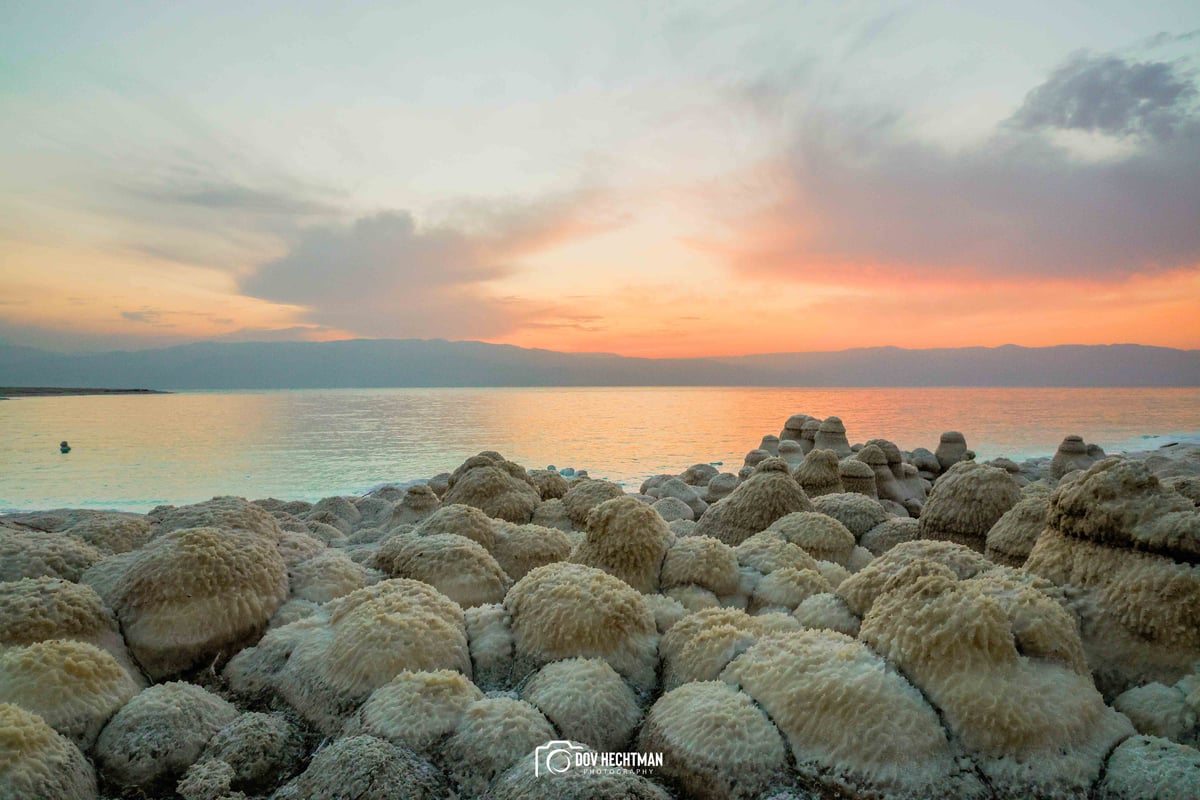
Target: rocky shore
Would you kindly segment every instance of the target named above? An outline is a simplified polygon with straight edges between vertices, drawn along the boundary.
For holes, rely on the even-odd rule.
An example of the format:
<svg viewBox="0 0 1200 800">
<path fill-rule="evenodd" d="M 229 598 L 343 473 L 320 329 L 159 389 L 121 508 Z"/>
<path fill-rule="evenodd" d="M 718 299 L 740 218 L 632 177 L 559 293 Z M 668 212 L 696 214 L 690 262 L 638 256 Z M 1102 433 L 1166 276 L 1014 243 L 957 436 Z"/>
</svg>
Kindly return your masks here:
<svg viewBox="0 0 1200 800">
<path fill-rule="evenodd" d="M 1200 446 L 1182 444 L 1113 458 L 1077 436 L 1066 436 L 1051 459 L 976 461 L 962 432 L 946 432 L 934 448 L 904 451 L 885 439 L 852 444 L 840 419 L 796 415 L 750 450 L 736 473 L 701 463 L 646 480 L 635 494 L 607 481 L 524 467 L 487 451 L 424 483 L 310 502 L 229 497 L 137 514 L 67 509 L 0 516 L 0 800 L 162 798 L 189 800 L 608 799 L 877 800 L 931 798 L 1195 798 L 1200 791 Z"/>
</svg>

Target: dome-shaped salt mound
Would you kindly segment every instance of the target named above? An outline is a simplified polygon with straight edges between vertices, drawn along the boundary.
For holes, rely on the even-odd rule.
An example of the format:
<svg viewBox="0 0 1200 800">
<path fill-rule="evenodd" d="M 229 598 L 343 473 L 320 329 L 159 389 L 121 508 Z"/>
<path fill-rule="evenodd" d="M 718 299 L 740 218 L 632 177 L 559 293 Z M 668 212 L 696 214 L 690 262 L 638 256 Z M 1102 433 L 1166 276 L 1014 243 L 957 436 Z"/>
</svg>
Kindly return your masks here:
<svg viewBox="0 0 1200 800">
<path fill-rule="evenodd" d="M 1053 635 L 1041 630 L 1027 637 L 1055 647 L 1044 639 L 1068 640 L 1054 652 L 1039 653 L 1036 648 L 1016 648 L 1024 640 L 1013 631 L 1037 623 L 1040 617 L 1011 595 L 1014 583 L 987 590 L 990 573 L 964 582 L 944 575 L 926 575 L 881 595 L 864 617 L 859 637 L 901 670 L 938 708 L 950 731 L 973 757 L 988 780 L 1014 796 L 1076 796 L 1084 794 L 1100 775 L 1106 753 L 1133 730 L 1127 719 L 1108 708 L 1093 685 L 1081 658 L 1071 665 L 1063 662 L 1079 652 L 1073 621 L 1053 602 L 1042 605 L 1040 612 L 1054 615 L 1046 622 Z"/>
<path fill-rule="evenodd" d="M 390 577 L 415 579 L 429 584 L 464 608 L 500 602 L 511 585 L 511 581 L 494 558 L 484 547 L 465 537 L 453 534 L 431 534 L 421 535 L 397 533 L 382 544 L 370 562 L 373 567 L 380 570 Z"/>
<path fill-rule="evenodd" d="M 1053 481 L 1057 481 L 1070 472 L 1077 470 L 1086 470 L 1103 457 L 1103 450 L 1099 451 L 1098 458 L 1079 435 L 1067 435 L 1059 445 L 1048 469 L 1049 476 Z"/>
<path fill-rule="evenodd" d="M 446 779 L 440 770 L 407 748 L 367 735 L 359 735 L 336 740 L 315 754 L 305 771 L 272 795 L 274 800 L 443 800 L 451 795 Z"/>
<path fill-rule="evenodd" d="M 657 630 L 653 616 L 642 594 L 623 581 L 598 569 L 579 564 L 556 563 L 532 570 L 512 587 L 504 601 L 510 616 L 516 656 L 528 671 L 547 663 L 573 657 L 593 657 L 602 659 L 639 689 L 649 689 L 655 684 Z"/>
<path fill-rule="evenodd" d="M 801 438 L 804 423 L 814 418 L 805 414 L 796 414 L 787 419 L 779 436 L 780 443 L 790 440 L 797 441 Z"/>
<path fill-rule="evenodd" d="M 764 530 L 778 518 L 795 511 L 810 511 L 814 508 L 805 493 L 791 476 L 786 463 L 780 459 L 770 457 L 756 467 L 753 475 L 740 485 L 726 498 L 711 506 L 698 521 L 694 534 L 710 536 L 733 546 L 737 546 L 754 534 Z"/>
<path fill-rule="evenodd" d="M 253 712 L 242 714 L 222 728 L 208 740 L 200 757 L 192 769 L 203 763 L 221 762 L 229 767 L 228 779 L 233 788 L 253 793 L 266 793 L 298 771 L 302 761 L 307 756 L 304 739 L 295 726 L 280 715 Z"/>
<path fill-rule="evenodd" d="M 543 500 L 562 498 L 569 490 L 569 485 L 565 478 L 555 471 L 549 470 L 532 470 L 528 475 Z"/>
<path fill-rule="evenodd" d="M 463 504 L 479 508 L 491 517 L 517 523 L 529 523 L 535 509 L 542 500 L 541 496 L 524 469 L 518 465 L 504 460 L 496 454 L 481 454 L 468 460 L 451 475 L 449 489 L 441 501 L 446 504 Z"/>
<path fill-rule="evenodd" d="M 840 461 L 838 466 L 839 476 L 845 492 L 861 494 L 873 500 L 879 497 L 876 486 L 875 474 L 870 466 L 854 458 L 847 458 Z"/>
<path fill-rule="evenodd" d="M 506 574 L 514 581 L 520 580 L 532 569 L 569 558 L 573 547 L 572 540 L 560 529 L 544 527 L 537 524 L 517 525 L 510 523 L 497 523 L 493 555 Z"/>
<path fill-rule="evenodd" d="M 674 538 L 666 523 L 652 507 L 631 497 L 619 497 L 602 503 L 589 511 L 584 541 L 572 552 L 571 561 L 600 569 L 623 580 L 638 591 L 652 593 L 657 591 L 663 559 Z"/>
<path fill-rule="evenodd" d="M 978 792 L 971 776 L 959 776 L 952 749 L 937 716 L 919 692 L 868 647 L 844 635 L 827 631 L 807 630 L 764 637 L 732 661 L 721 674 L 722 681 L 738 686 L 756 701 L 785 735 L 801 775 L 835 787 L 848 785 L 854 791 L 901 797 L 969 796 Z"/>
<path fill-rule="evenodd" d="M 18 530 L 0 525 L 0 581 L 9 582 L 26 578 L 49 577 L 78 581 L 85 570 L 103 557 L 101 552 L 82 541 L 59 533 L 50 533 L 34 530 Z"/>
<path fill-rule="evenodd" d="M 495 542 L 495 531 L 497 523 L 482 511 L 471 506 L 460 504 L 448 504 L 442 506 L 422 520 L 412 532 L 417 535 L 452 534 L 463 536 L 479 544 L 489 551 L 493 549 Z"/>
<path fill-rule="evenodd" d="M 132 653 L 150 677 L 159 679 L 233 653 L 261 635 L 274 611 L 288 598 L 287 568 L 276 546 L 277 540 L 241 530 L 177 529 L 160 536 L 135 553 L 114 593 L 113 604 Z"/>
<path fill-rule="evenodd" d="M 862 535 L 859 540 L 859 545 L 876 556 L 882 555 L 900 543 L 916 540 L 919 536 L 919 520 L 911 518 L 890 518 L 880 523 Z"/>
<path fill-rule="evenodd" d="M 845 426 L 839 417 L 831 416 L 822 421 L 819 425 L 814 438 L 814 449 L 832 450 L 839 458 L 849 457 L 852 453 L 846 434 Z"/>
<path fill-rule="evenodd" d="M 201 503 L 178 507 L 169 506 L 156 508 L 149 515 L 153 523 L 152 535 L 158 537 L 176 530 L 195 528 L 216 528 L 257 534 L 274 542 L 279 540 L 281 529 L 273 516 L 258 506 L 238 497 L 222 496 Z"/>
<path fill-rule="evenodd" d="M 1196 738 L 1197 712 L 1191 708 L 1183 691 L 1176 686 L 1168 686 L 1155 682 L 1130 689 L 1115 698 L 1112 704 L 1113 708 L 1127 716 L 1140 734 L 1159 737 L 1195 746 Z"/>
<path fill-rule="evenodd" d="M 1047 529 L 1039 536 L 1024 568 L 1070 590 L 1080 610 L 1084 648 L 1098 686 L 1111 697 L 1131 687 L 1155 681 L 1170 685 L 1191 671 L 1200 651 L 1200 626 L 1194 610 L 1200 606 L 1200 514 L 1187 499 L 1163 487 L 1143 463 L 1111 459 L 1099 462 L 1077 478 L 1064 480 L 1051 496 Z"/>
<path fill-rule="evenodd" d="M 389 530 L 403 524 L 419 524 L 437 511 L 441 506 L 441 502 L 438 496 L 430 486 L 425 484 L 418 484 L 408 488 L 396 500 L 389 519 L 379 526 Z"/>
<path fill-rule="evenodd" d="M 981 553 L 985 551 L 988 532 L 1001 516 L 1021 499 L 1020 489 L 1004 470 L 967 461 L 956 464 L 938 480 L 922 510 L 919 522 L 921 536 L 930 539 L 951 541 L 971 547 Z"/>
<path fill-rule="evenodd" d="M 359 590 L 339 600 L 332 610 L 329 623 L 333 639 L 323 676 L 333 687 L 350 694 L 368 693 L 386 683 L 402 670 L 456 669 L 466 674 L 471 673 L 462 610 L 458 605 L 429 585 L 413 580 L 393 579 Z"/>
<path fill-rule="evenodd" d="M 634 692 L 604 660 L 575 658 L 551 663 L 545 666 L 522 687 L 521 698 L 539 709 L 555 726 L 561 735 L 571 740 L 582 742 L 603 752 L 618 752 L 625 748 L 641 719 L 641 711 Z"/>
<path fill-rule="evenodd" d="M 198 759 L 206 743 L 219 730 L 238 716 L 237 710 L 223 699 L 197 686 L 188 683 L 175 682 L 156 685 L 144 690 L 122 707 L 102 731 L 95 747 L 95 758 L 106 780 L 124 789 L 150 794 L 170 786 Z"/>
<path fill-rule="evenodd" d="M 662 777 L 676 785 L 688 796 L 723 800 L 727 798 L 755 797 L 786 772 L 786 750 L 780 732 L 750 697 L 728 684 L 720 681 L 688 683 L 663 695 L 650 710 L 639 735 L 639 749 L 644 753 L 662 753 L 663 765 L 658 772 Z"/>
<path fill-rule="evenodd" d="M 404 671 L 383 686 L 375 690 L 347 726 L 347 730 L 357 730 L 409 748 L 418 753 L 429 753 L 457 728 L 464 711 L 474 702 L 483 699 L 484 695 L 470 680 L 460 673 L 448 670 L 430 671 Z"/>
<path fill-rule="evenodd" d="M 714 680 L 732 659 L 765 634 L 781 630 L 797 630 L 801 627 L 795 620 L 780 614 L 752 616 L 737 608 L 706 608 L 688 615 L 671 627 L 663 637 L 659 650 L 664 663 L 663 676 L 663 688 L 668 691 L 690 682 Z"/>
<path fill-rule="evenodd" d="M 1099 800 L 1194 800 L 1200 781 L 1200 753 L 1194 748 L 1177 744 L 1168 740 L 1151 736 L 1134 736 L 1127 739 L 1116 748 L 1108 760 L 1104 778 L 1100 783 L 1096 795 Z"/>
<path fill-rule="evenodd" d="M 845 566 L 854 548 L 854 534 L 834 518 L 816 511 L 796 511 L 771 523 L 769 529 L 774 531 L 819 561 L 828 561 Z"/>
<path fill-rule="evenodd" d="M 50 800 L 95 800 L 98 794 L 94 768 L 75 745 L 58 733 L 37 715 L 11 704 L 0 704 L 0 800 L 30 800 L 34 798 Z"/>
<path fill-rule="evenodd" d="M 590 510 L 606 501 L 624 496 L 624 491 L 619 485 L 605 481 L 588 479 L 581 481 L 572 487 L 562 498 L 562 502 L 568 516 L 573 524 L 580 528 L 585 528 Z"/>
<path fill-rule="evenodd" d="M 1024 497 L 1001 516 L 988 532 L 985 541 L 985 555 L 996 563 L 1014 567 L 1023 567 L 1041 532 L 1045 529 L 1049 513 L 1050 503 L 1048 493 L 1035 493 Z"/>
<path fill-rule="evenodd" d="M 828 494 L 844 492 L 844 488 L 841 479 L 837 454 L 830 450 L 812 450 L 794 470 L 793 475 L 808 497 L 813 498 Z"/>
<path fill-rule="evenodd" d="M 363 587 L 380 576 L 357 563 L 339 550 L 327 548 L 289 568 L 289 581 L 292 598 L 306 600 L 316 603 L 324 603 Z"/>
<path fill-rule="evenodd" d="M 852 612 L 861 617 L 869 610 L 880 595 L 900 585 L 906 585 L 922 575 L 936 574 L 965 579 L 994 568 L 993 563 L 969 548 L 951 543 L 926 540 L 917 540 L 898 544 L 837 587 L 836 594 L 844 600 Z"/>
<path fill-rule="evenodd" d="M 798 569 L 818 570 L 817 561 L 799 546 L 787 541 L 780 532 L 768 530 L 750 537 L 736 548 L 737 559 L 741 566 L 750 568 L 764 575 L 781 568 L 790 567 Z"/>
<path fill-rule="evenodd" d="M 450 669 L 470 674 L 471 666 L 462 608 L 427 584 L 407 579 L 392 579 L 361 589 L 329 603 L 318 613 L 268 632 L 256 646 L 244 650 L 232 659 L 224 672 L 232 691 L 254 703 L 271 703 L 277 698 L 284 700 L 321 731 L 329 735 L 342 731 L 345 720 L 371 693 L 403 671 Z"/>
<path fill-rule="evenodd" d="M 535 706 L 523 701 L 505 697 L 479 699 L 465 709 L 456 731 L 447 742 L 445 752 L 452 779 L 459 787 L 463 798 L 481 797 L 494 778 L 539 746 L 556 739 L 555 729 Z"/>
<path fill-rule="evenodd" d="M 663 561 L 659 583 L 664 591 L 690 585 L 699 586 L 720 597 L 734 594 L 737 590 L 740 578 L 736 551 L 722 542 L 706 536 L 690 536 L 674 540 Z"/>
<path fill-rule="evenodd" d="M 11 703 L 37 714 L 60 733 L 69 738 L 84 751 L 90 748 L 104 725 L 140 688 L 126 670 L 107 652 L 87 643 L 68 640 L 52 640 L 0 651 L 0 703 Z"/>
<path fill-rule="evenodd" d="M 961 432 L 953 431 L 948 431 L 941 434 L 939 443 L 934 454 L 941 472 L 949 470 L 951 466 L 965 460 L 969 460 L 969 452 L 966 446 L 965 438 Z M 922 465 L 918 464 L 919 470 Z"/>
</svg>

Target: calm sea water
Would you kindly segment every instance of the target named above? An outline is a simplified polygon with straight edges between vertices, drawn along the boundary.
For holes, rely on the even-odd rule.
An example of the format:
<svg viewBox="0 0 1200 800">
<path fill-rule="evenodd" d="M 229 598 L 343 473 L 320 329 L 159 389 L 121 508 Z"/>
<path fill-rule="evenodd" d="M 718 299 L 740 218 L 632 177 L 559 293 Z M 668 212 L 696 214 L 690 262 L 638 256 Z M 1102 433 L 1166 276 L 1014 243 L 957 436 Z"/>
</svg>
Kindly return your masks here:
<svg viewBox="0 0 1200 800">
<path fill-rule="evenodd" d="M 1003 455 L 1018 458 L 1051 454 L 1064 435 L 1075 433 L 1112 451 L 1151 448 L 1166 439 L 1200 440 L 1200 389 L 806 389 L 681 388 L 396 389 L 199 392 L 145 396 L 44 397 L 0 401 L 0 511 L 68 506 L 146 510 L 158 504 L 195 502 L 219 494 L 311 500 L 334 494 L 356 494 L 382 483 L 427 477 L 452 469 L 467 456 L 492 448 L 528 467 L 570 466 L 635 487 L 649 474 L 679 471 L 695 462 L 721 462 L 733 472 L 765 433 L 777 433 L 792 413 L 842 417 L 851 442 L 884 436 L 904 448 L 935 447 L 942 430 L 961 430 L 982 459 Z M 74 448 L 67 456 L 57 452 L 63 438 Z"/>
</svg>

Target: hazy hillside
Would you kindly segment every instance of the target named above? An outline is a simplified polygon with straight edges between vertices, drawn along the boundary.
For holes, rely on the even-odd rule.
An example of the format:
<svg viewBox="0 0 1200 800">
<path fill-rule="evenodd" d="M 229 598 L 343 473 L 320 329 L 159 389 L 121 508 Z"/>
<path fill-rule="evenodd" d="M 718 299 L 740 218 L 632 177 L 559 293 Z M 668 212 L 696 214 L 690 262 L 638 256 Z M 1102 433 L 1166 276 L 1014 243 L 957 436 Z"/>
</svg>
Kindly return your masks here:
<svg viewBox="0 0 1200 800">
<path fill-rule="evenodd" d="M 68 355 L 0 345 L 0 385 L 128 387 L 167 389 L 303 388 L 429 386 L 716 385 L 834 386 L 1200 386 L 1200 352 L 1134 345 L 978 348 L 911 350 L 887 347 L 816 353 L 792 353 L 723 358 L 677 359 L 638 359 L 605 354 L 573 354 L 480 343 L 437 340 L 356 340 L 324 343 L 202 343 L 155 350 Z"/>
</svg>

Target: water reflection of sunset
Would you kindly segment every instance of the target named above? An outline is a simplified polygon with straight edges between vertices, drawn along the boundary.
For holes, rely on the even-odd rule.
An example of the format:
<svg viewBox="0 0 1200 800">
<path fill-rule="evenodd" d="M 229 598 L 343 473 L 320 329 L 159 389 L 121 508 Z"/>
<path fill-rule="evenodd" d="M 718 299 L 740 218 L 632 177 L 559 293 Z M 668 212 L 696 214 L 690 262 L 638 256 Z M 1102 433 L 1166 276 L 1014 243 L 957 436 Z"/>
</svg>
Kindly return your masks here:
<svg viewBox="0 0 1200 800">
<path fill-rule="evenodd" d="M 530 468 L 570 466 L 622 482 L 632 491 L 650 474 L 679 471 L 691 463 L 721 461 L 723 470 L 736 472 L 744 456 L 767 433 L 777 434 L 792 413 L 842 416 L 852 443 L 883 436 L 906 448 L 935 448 L 942 430 L 960 429 L 980 456 L 1050 454 L 1066 434 L 1076 433 L 1107 448 L 1145 434 L 1200 432 L 1200 389 L 798 389 L 706 388 L 440 389 L 314 390 L 244 393 L 192 393 L 140 396 L 30 398 L 0 402 L 0 451 L 9 454 L 0 468 L 0 507 L 113 506 L 145 510 L 160 503 L 193 502 L 221 494 L 313 499 L 331 494 L 361 492 L 378 483 L 428 477 L 452 469 L 473 453 L 492 448 Z M 73 444 L 70 455 L 60 455 L 57 443 L 65 437 Z"/>
</svg>

